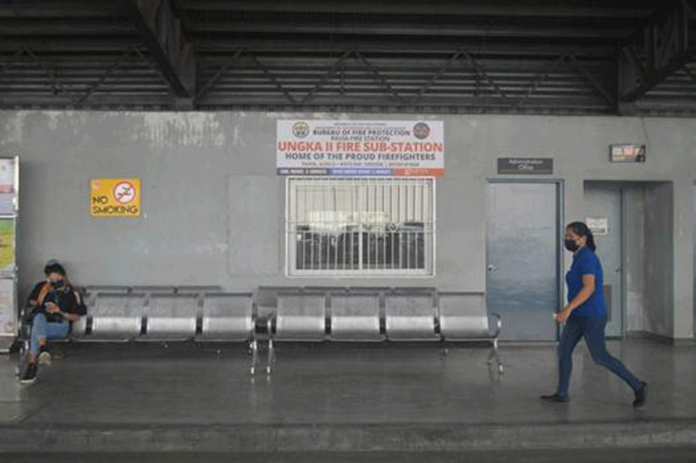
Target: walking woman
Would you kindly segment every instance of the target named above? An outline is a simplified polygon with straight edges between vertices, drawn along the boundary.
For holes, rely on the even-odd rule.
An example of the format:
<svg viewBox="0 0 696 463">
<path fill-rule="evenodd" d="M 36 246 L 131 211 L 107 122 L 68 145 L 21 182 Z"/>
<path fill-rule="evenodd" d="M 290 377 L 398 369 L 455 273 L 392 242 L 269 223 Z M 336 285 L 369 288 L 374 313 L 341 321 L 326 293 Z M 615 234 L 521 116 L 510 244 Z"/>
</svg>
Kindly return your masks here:
<svg viewBox="0 0 696 463">
<path fill-rule="evenodd" d="M 572 367 L 572 352 L 580 339 L 584 338 L 594 362 L 610 370 L 626 382 L 635 393 L 634 407 L 639 407 L 645 404 L 647 392 L 647 384 L 639 380 L 626 368 L 624 364 L 609 354 L 606 349 L 605 328 L 607 322 L 603 286 L 603 272 L 601 264 L 595 253 L 596 247 L 593 236 L 586 224 L 581 222 L 573 222 L 566 227 L 564 243 L 567 250 L 574 253 L 572 266 L 566 276 L 569 303 L 555 315 L 555 320 L 559 323 L 565 322 L 558 349 L 559 363 L 559 382 L 556 394 L 541 396 L 541 399 L 548 402 L 561 403 L 569 401 L 568 393 Z"/>
</svg>

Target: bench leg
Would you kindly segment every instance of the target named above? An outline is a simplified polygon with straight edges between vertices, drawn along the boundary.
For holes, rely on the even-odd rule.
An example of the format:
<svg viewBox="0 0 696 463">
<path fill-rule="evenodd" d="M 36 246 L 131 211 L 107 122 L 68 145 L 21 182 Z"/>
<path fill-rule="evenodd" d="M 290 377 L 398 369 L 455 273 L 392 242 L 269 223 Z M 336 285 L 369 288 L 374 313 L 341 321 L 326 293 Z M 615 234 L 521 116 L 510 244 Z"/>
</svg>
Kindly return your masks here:
<svg viewBox="0 0 696 463">
<path fill-rule="evenodd" d="M 274 362 L 275 358 L 273 340 L 269 338 L 268 343 L 268 350 L 267 359 L 266 374 L 270 376 L 272 369 L 272 363 Z"/>
<path fill-rule="evenodd" d="M 21 376 L 24 369 L 27 365 L 28 361 L 29 345 L 29 340 L 25 338 L 20 338 L 18 341 L 18 355 L 17 364 L 15 370 L 18 379 Z"/>
<path fill-rule="evenodd" d="M 258 359 L 258 343 L 256 339 L 253 339 L 250 343 L 250 345 L 252 356 L 251 362 L 250 373 L 253 376 L 255 373 L 255 371 Z"/>
<path fill-rule="evenodd" d="M 498 348 L 498 342 L 497 338 L 493 339 L 493 343 L 488 359 L 487 364 L 490 365 L 495 361 L 497 368 L 498 372 L 501 373 L 503 372 L 503 365 L 500 359 Z"/>
<path fill-rule="evenodd" d="M 275 356 L 273 338 L 272 329 L 274 320 L 274 316 L 269 316 L 266 321 L 266 328 L 268 339 L 268 351 L 266 372 L 269 379 L 272 369 L 272 364 L 275 360 Z"/>
</svg>

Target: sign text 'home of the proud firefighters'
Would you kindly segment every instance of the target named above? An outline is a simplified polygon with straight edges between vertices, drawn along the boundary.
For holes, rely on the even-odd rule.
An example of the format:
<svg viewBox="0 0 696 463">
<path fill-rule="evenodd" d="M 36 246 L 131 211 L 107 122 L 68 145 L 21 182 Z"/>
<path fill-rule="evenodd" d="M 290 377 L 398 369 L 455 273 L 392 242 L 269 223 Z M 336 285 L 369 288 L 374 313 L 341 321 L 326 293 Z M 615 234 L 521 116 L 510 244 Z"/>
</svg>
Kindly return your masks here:
<svg viewBox="0 0 696 463">
<path fill-rule="evenodd" d="M 278 120 L 276 140 L 277 170 L 278 175 L 371 176 L 444 176 L 444 134 L 442 121 L 358 121 L 314 120 Z"/>
</svg>

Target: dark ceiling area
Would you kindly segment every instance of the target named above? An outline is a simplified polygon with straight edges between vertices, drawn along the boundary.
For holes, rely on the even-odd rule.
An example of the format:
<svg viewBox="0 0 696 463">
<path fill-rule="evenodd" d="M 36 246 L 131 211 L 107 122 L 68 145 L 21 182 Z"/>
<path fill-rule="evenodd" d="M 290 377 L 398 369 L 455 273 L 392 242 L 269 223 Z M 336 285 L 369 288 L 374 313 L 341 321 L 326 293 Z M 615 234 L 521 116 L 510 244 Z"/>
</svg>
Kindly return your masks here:
<svg viewBox="0 0 696 463">
<path fill-rule="evenodd" d="M 0 109 L 25 108 L 151 110 L 271 110 L 528 114 L 696 116 L 696 0 L 634 1 L 603 0 L 437 1 L 379 0 L 0 0 Z"/>
</svg>

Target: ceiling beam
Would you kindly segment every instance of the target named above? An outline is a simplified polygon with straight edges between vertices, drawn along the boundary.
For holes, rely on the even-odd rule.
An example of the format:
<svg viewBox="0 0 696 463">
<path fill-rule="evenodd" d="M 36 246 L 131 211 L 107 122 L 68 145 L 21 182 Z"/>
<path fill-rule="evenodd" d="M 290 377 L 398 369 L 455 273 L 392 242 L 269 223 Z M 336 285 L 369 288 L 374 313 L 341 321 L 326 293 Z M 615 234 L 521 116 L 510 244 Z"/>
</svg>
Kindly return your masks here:
<svg viewBox="0 0 696 463">
<path fill-rule="evenodd" d="M 69 38 L 61 38 L 57 37 L 47 38 L 6 38 L 0 42 L 0 52 L 4 52 L 13 51 L 25 45 L 38 53 L 50 53 L 56 55 L 63 53 L 87 53 L 102 54 L 119 53 L 132 46 L 141 44 L 140 40 L 134 36 L 134 38 L 125 38 L 121 37 L 107 38 L 85 38 L 81 37 Z"/>
<path fill-rule="evenodd" d="M 410 2 L 393 2 L 361 0 L 334 2 L 323 0 L 300 1 L 246 0 L 187 0 L 182 2 L 184 7 L 189 10 L 243 11 L 329 13 L 421 15 L 433 15 L 448 16 L 452 15 L 473 16 L 555 17 L 576 18 L 580 17 L 595 18 L 644 18 L 652 13 L 653 8 L 637 7 L 620 8 L 612 7 L 555 6 L 551 7 L 537 6 L 519 6 L 515 4 L 483 3 L 476 5 L 471 5 L 464 2 L 438 2 L 432 1 Z"/>
<path fill-rule="evenodd" d="M 191 98 L 195 93 L 196 61 L 196 54 L 194 44 L 186 39 L 182 29 L 181 21 L 175 14 L 169 0 L 127 0 L 130 16 L 134 22 L 141 37 L 151 56 L 174 93 L 177 97 Z"/>
<path fill-rule="evenodd" d="M 654 15 L 650 22 L 634 34 L 631 41 L 621 46 L 617 55 L 620 103 L 633 103 L 688 63 L 696 60 L 696 47 L 693 43 L 696 33 L 692 12 L 686 2 L 670 2 L 665 9 Z"/>
<path fill-rule="evenodd" d="M 391 23 L 317 22 L 312 21 L 302 22 L 279 21 L 269 22 L 234 21 L 209 21 L 192 21 L 191 25 L 193 32 L 214 33 L 227 33 L 306 34 L 326 34 L 390 36 L 389 35 L 472 37 L 554 38 L 608 39 L 613 40 L 624 39 L 634 32 L 632 28 L 614 27 L 593 27 L 571 26 L 567 27 L 552 25 L 545 26 L 536 24 L 527 26 L 510 24 L 487 24 L 478 22 L 460 23 Z"/>
<path fill-rule="evenodd" d="M 614 60 L 616 48 L 614 44 L 602 45 L 558 44 L 550 43 L 546 40 L 534 41 L 516 41 L 512 43 L 482 43 L 477 39 L 459 39 L 455 41 L 439 40 L 429 40 L 399 39 L 395 41 L 358 38 L 348 40 L 334 40 L 330 41 L 314 39 L 247 38 L 235 39 L 197 39 L 197 49 L 199 53 L 199 59 L 203 60 L 205 56 L 232 53 L 241 48 L 252 51 L 279 55 L 286 54 L 298 55 L 343 53 L 347 50 L 356 49 L 368 53 L 382 53 L 402 56 L 407 55 L 443 55 L 450 56 L 465 47 L 471 54 L 484 55 L 541 56 L 553 57 L 565 53 L 569 54 Z"/>
<path fill-rule="evenodd" d="M 110 35 L 134 34 L 134 30 L 133 25 L 126 20 L 110 19 L 70 20 L 40 19 L 0 19 L 0 36 L 27 36 L 36 35 L 40 36 L 53 35 L 71 36 L 86 35 L 95 35 L 99 36 Z"/>
<path fill-rule="evenodd" d="M 15 0 L 0 2 L 0 18 L 50 18 L 88 17 L 92 18 L 109 17 L 124 13 L 123 6 L 117 2 L 111 1 L 95 0 L 91 1 L 87 0 Z"/>
</svg>

